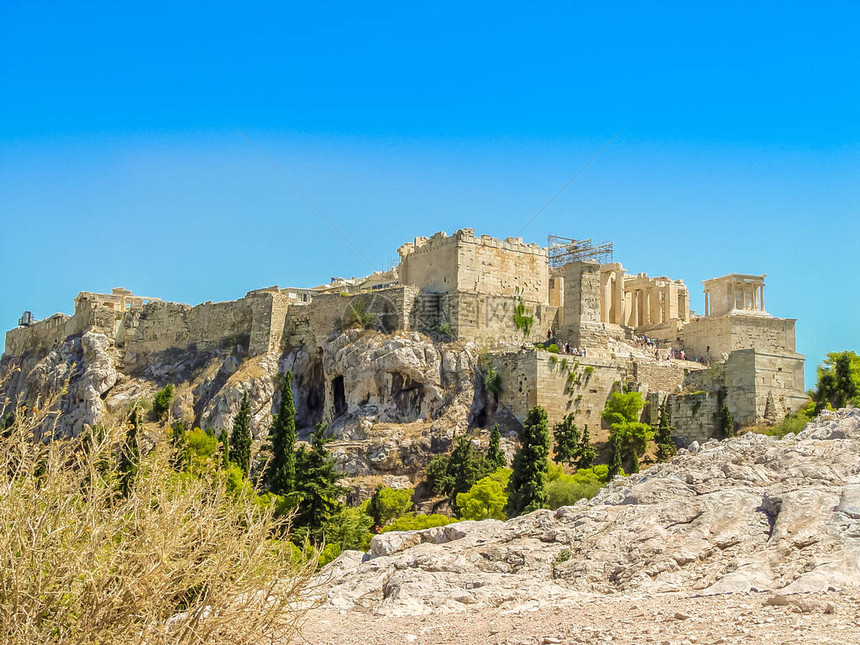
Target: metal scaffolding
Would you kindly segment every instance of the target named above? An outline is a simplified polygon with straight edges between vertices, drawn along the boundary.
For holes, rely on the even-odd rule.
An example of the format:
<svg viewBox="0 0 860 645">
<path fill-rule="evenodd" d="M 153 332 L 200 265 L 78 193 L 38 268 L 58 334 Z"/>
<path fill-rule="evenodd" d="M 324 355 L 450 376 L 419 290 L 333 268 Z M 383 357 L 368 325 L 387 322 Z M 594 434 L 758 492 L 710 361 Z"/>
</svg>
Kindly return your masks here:
<svg viewBox="0 0 860 645">
<path fill-rule="evenodd" d="M 613 261 L 614 248 L 612 243 L 607 241 L 595 245 L 591 239 L 583 240 L 577 240 L 554 235 L 547 236 L 549 263 L 551 267 L 559 267 L 575 261 L 594 260 L 601 264 Z"/>
</svg>

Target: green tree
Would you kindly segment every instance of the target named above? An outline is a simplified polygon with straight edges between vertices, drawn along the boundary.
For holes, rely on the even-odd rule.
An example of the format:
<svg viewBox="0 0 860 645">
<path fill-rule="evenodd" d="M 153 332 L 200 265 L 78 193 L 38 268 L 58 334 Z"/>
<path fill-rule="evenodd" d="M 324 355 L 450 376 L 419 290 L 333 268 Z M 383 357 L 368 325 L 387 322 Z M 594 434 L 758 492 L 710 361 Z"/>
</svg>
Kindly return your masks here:
<svg viewBox="0 0 860 645">
<path fill-rule="evenodd" d="M 541 407 L 536 406 L 529 411 L 523 427 L 519 433 L 520 445 L 513 462 L 513 471 L 507 488 L 508 498 L 505 510 L 508 517 L 515 517 L 546 506 L 547 498 L 545 489 L 549 465 L 550 442 L 546 412 Z"/>
<path fill-rule="evenodd" d="M 505 467 L 507 464 L 505 455 L 501 448 L 501 436 L 498 423 L 494 425 L 491 431 L 487 455 L 487 465 L 489 468 L 496 469 Z"/>
<path fill-rule="evenodd" d="M 294 495 L 297 500 L 294 522 L 294 536 L 299 539 L 306 537 L 318 543 L 324 539 L 326 527 L 331 524 L 342 508 L 339 498 L 347 491 L 338 483 L 342 476 L 337 469 L 325 446 L 333 440 L 326 436 L 327 426 L 324 422 L 320 422 L 312 433 L 310 450 L 301 449 L 296 452 L 295 482 Z"/>
<path fill-rule="evenodd" d="M 611 458 L 610 471 L 614 476 L 620 469 L 620 464 L 626 462 L 629 466 L 629 471 L 633 473 L 639 472 L 639 461 L 654 435 L 653 431 L 649 425 L 638 421 L 639 411 L 645 406 L 640 392 L 613 392 L 608 399 L 602 415 L 603 420 L 609 425 L 610 431 Z"/>
<path fill-rule="evenodd" d="M 136 407 L 131 413 L 128 423 L 127 431 L 122 444 L 117 467 L 120 492 L 124 498 L 128 498 L 138 473 L 141 455 L 139 440 L 139 413 Z"/>
<path fill-rule="evenodd" d="M 185 437 L 186 427 L 184 422 L 180 420 L 172 427 L 170 439 L 172 452 L 170 461 L 173 468 L 178 472 L 183 470 L 186 466 L 186 454 Z"/>
<path fill-rule="evenodd" d="M 458 493 L 456 499 L 460 517 L 465 520 L 506 519 L 504 508 L 507 502 L 506 488 L 512 471 L 507 468 L 500 468 L 492 474 L 479 480 L 465 493 Z"/>
<path fill-rule="evenodd" d="M 452 495 L 463 492 L 467 492 L 476 481 L 487 474 L 488 469 L 485 457 L 474 450 L 471 439 L 468 435 L 459 437 L 448 463 L 448 472 L 453 481 Z"/>
<path fill-rule="evenodd" d="M 591 443 L 588 425 L 586 424 L 584 428 L 578 449 L 579 458 L 577 462 L 577 469 L 586 469 L 592 466 L 596 457 L 596 450 Z"/>
<path fill-rule="evenodd" d="M 295 449 L 296 439 L 295 408 L 291 385 L 292 372 L 288 371 L 280 377 L 280 403 L 269 433 L 269 448 L 271 452 L 271 456 L 264 478 L 265 485 L 271 493 L 283 495 L 288 493 L 294 488 L 296 475 L 296 456 Z"/>
<path fill-rule="evenodd" d="M 608 467 L 608 476 L 610 480 L 619 474 L 623 473 L 622 452 L 622 437 L 618 434 L 610 434 L 609 440 L 610 442 L 610 463 Z"/>
<path fill-rule="evenodd" d="M 723 402 L 718 414 L 718 430 L 721 438 L 727 438 L 735 436 L 735 431 L 733 417 L 727 405 Z"/>
<path fill-rule="evenodd" d="M 816 404 L 815 410 L 816 414 L 828 406 L 835 408 L 840 408 L 852 403 L 860 405 L 860 357 L 853 351 L 828 353 L 825 359 L 818 369 L 818 382 L 812 397 Z"/>
<path fill-rule="evenodd" d="M 656 458 L 658 462 L 666 462 L 677 453 L 677 449 L 672 437 L 675 429 L 671 425 L 671 411 L 669 406 L 668 398 L 661 407 L 659 423 L 655 433 L 655 441 L 657 448 Z"/>
<path fill-rule="evenodd" d="M 388 487 L 384 487 L 380 484 L 376 488 L 367 506 L 367 514 L 372 518 L 374 527 L 381 528 L 392 521 L 406 514 L 411 509 L 413 492 L 411 489 L 396 489 Z"/>
<path fill-rule="evenodd" d="M 233 427 L 229 442 L 229 453 L 230 461 L 237 465 L 240 469 L 244 477 L 248 477 L 250 470 L 251 448 L 252 439 L 250 431 L 250 404 L 248 400 L 247 394 L 244 394 L 239 410 L 233 422 Z"/>
<path fill-rule="evenodd" d="M 574 459 L 578 456 L 579 452 L 581 438 L 579 429 L 576 427 L 574 414 L 571 413 L 565 416 L 562 421 L 556 424 L 554 430 L 555 447 L 554 448 L 554 460 L 560 464 L 573 464 Z"/>
<path fill-rule="evenodd" d="M 155 421 L 161 421 L 166 417 L 174 397 L 174 388 L 172 384 L 168 384 L 163 388 L 157 391 L 154 397 L 152 405 L 152 416 Z"/>
<path fill-rule="evenodd" d="M 227 431 L 223 429 L 218 437 L 219 443 L 219 453 L 221 457 L 221 469 L 226 470 L 230 467 L 229 444 L 229 437 Z"/>
<path fill-rule="evenodd" d="M 444 454 L 437 454 L 430 458 L 426 467 L 425 472 L 426 477 L 429 484 L 434 493 L 438 495 L 449 495 L 454 488 L 454 479 L 448 473 L 449 456 Z"/>
<path fill-rule="evenodd" d="M 599 489 L 606 485 L 610 479 L 608 465 L 598 465 L 593 468 L 581 469 L 570 475 L 561 474 L 547 485 L 548 507 L 554 509 L 575 504 L 580 499 L 589 499 L 595 495 Z"/>
</svg>

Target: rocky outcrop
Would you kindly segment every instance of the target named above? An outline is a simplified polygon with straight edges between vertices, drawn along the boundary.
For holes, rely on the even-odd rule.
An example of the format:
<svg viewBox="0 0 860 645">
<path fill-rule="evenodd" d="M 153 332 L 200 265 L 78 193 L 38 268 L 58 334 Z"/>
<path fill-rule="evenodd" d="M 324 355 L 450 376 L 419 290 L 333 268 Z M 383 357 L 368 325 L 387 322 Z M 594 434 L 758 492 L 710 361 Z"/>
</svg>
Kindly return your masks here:
<svg viewBox="0 0 860 645">
<path fill-rule="evenodd" d="M 591 500 L 554 511 L 539 511 L 510 521 L 465 522 L 425 531 L 382 534 L 373 538 L 370 554 L 347 552 L 320 573 L 320 589 L 329 607 L 399 614 L 427 613 L 471 606 L 495 606 L 527 600 L 552 600 L 581 592 L 657 592 L 681 591 L 711 594 L 772 590 L 785 594 L 855 587 L 860 583 L 860 409 L 848 409 L 822 415 L 799 435 L 780 439 L 754 434 L 684 450 L 673 460 L 627 478 L 617 478 Z"/>
<path fill-rule="evenodd" d="M 408 423 L 420 420 L 433 420 L 453 431 L 467 429 L 475 396 L 476 350 L 471 344 L 436 344 L 428 337 L 416 332 L 391 334 L 362 331 L 349 331 L 333 338 L 323 345 L 323 364 L 326 383 L 332 384 L 331 413 L 345 438 L 360 438 L 362 425 L 357 420 L 366 419 L 375 423 L 385 422 Z M 350 435 L 354 429 L 360 436 Z"/>
</svg>

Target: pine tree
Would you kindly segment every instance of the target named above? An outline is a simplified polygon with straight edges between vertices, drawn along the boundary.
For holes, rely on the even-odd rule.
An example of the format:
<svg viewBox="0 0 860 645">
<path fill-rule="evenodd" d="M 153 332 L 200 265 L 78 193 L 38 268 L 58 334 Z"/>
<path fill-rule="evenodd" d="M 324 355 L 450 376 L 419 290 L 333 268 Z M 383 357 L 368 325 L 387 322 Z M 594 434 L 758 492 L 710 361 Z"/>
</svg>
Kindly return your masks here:
<svg viewBox="0 0 860 645">
<path fill-rule="evenodd" d="M 724 438 L 732 437 L 735 435 L 734 424 L 732 416 L 728 406 L 724 403 L 720 409 L 718 417 L 718 427 L 721 437 Z"/>
<path fill-rule="evenodd" d="M 507 466 L 505 454 L 501 449 L 500 442 L 501 438 L 499 425 L 495 423 L 491 431 L 489 445 L 487 455 L 488 466 L 493 470 Z"/>
<path fill-rule="evenodd" d="M 293 525 L 297 530 L 296 537 L 306 536 L 318 543 L 324 538 L 325 529 L 341 509 L 340 498 L 346 490 L 337 483 L 343 477 L 336 469 L 334 461 L 330 456 L 325 446 L 332 440 L 326 437 L 327 425 L 320 421 L 312 435 L 310 451 L 302 449 L 296 452 L 294 493 L 298 501 Z"/>
<path fill-rule="evenodd" d="M 250 430 L 250 406 L 247 395 L 245 394 L 240 405 L 239 411 L 234 419 L 232 433 L 229 440 L 229 455 L 230 461 L 237 465 L 241 470 L 244 476 L 247 478 L 250 470 L 251 448 L 252 440 Z"/>
<path fill-rule="evenodd" d="M 659 425 L 655 433 L 655 442 L 657 446 L 656 457 L 658 462 L 666 462 L 678 452 L 672 437 L 674 429 L 671 425 L 671 410 L 667 399 L 661 407 Z"/>
<path fill-rule="evenodd" d="M 559 464 L 572 464 L 579 452 L 580 433 L 574 422 L 574 416 L 572 413 L 565 416 L 562 421 L 557 424 L 554 429 L 554 437 L 555 441 L 554 458 L 555 462 Z"/>
<path fill-rule="evenodd" d="M 291 385 L 292 372 L 288 371 L 280 377 L 280 403 L 269 433 L 269 447 L 272 454 L 264 476 L 264 481 L 267 489 L 274 494 L 285 495 L 294 489 L 296 477 L 296 455 L 295 451 L 296 439 L 295 408 Z"/>
<path fill-rule="evenodd" d="M 536 406 L 530 410 L 520 433 L 520 446 L 513 461 L 513 471 L 508 486 L 509 495 L 505 510 L 508 517 L 515 517 L 543 507 L 547 504 L 547 494 L 545 489 L 549 466 L 550 441 L 546 413 L 541 407 Z"/>
<path fill-rule="evenodd" d="M 591 468 L 596 458 L 596 451 L 590 441 L 590 435 L 587 423 L 584 428 L 578 450 L 579 458 L 577 464 L 577 468 L 580 469 Z"/>
<path fill-rule="evenodd" d="M 366 513 L 372 518 L 373 522 L 374 531 L 378 531 L 384 525 L 384 521 L 381 496 L 383 488 L 384 488 L 382 484 L 378 484 L 375 489 L 374 493 L 369 501 Z"/>
<path fill-rule="evenodd" d="M 127 498 L 130 493 L 138 472 L 140 460 L 139 433 L 139 411 L 135 408 L 130 415 L 127 432 L 122 445 L 117 468 L 118 472 L 120 491 L 123 497 Z"/>
</svg>

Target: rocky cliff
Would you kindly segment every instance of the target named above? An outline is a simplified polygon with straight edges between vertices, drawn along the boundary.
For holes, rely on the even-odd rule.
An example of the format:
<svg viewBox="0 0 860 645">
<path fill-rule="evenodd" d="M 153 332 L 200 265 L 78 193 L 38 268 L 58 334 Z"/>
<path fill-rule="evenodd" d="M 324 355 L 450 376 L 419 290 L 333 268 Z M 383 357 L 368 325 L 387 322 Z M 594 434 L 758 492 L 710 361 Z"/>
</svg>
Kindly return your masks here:
<svg viewBox="0 0 860 645">
<path fill-rule="evenodd" d="M 847 409 L 823 415 L 799 434 L 780 439 L 754 434 L 683 450 L 673 460 L 626 478 L 618 477 L 591 500 L 554 511 L 540 511 L 509 521 L 464 522 L 422 531 L 375 535 L 369 553 L 346 552 L 319 573 L 317 590 L 329 608 L 392 614 L 417 614 L 477 607 L 496 607 L 530 601 L 556 601 L 584 591 L 604 594 L 684 591 L 706 595 L 779 589 L 783 594 L 851 588 L 860 585 L 860 409 Z"/>
</svg>

